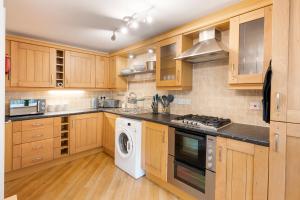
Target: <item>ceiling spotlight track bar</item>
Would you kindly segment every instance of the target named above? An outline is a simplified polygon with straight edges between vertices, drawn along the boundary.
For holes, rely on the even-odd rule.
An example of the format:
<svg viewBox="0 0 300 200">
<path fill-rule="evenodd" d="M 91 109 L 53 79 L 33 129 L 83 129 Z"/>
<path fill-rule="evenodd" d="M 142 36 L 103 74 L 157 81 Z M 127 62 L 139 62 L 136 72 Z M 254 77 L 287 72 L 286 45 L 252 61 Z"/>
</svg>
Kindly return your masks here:
<svg viewBox="0 0 300 200">
<path fill-rule="evenodd" d="M 150 7 L 140 12 L 133 13 L 132 15 L 123 17 L 122 22 L 123 20 L 123 25 L 120 27 L 115 29 L 112 33 L 111 40 L 114 41 L 116 40 L 116 33 L 119 32 L 123 34 L 127 34 L 128 33 L 130 29 L 138 29 L 141 23 L 147 24 L 151 24 L 153 21 L 153 19 L 151 15 L 150 16 L 150 12 L 154 7 L 155 6 L 150 6 Z"/>
</svg>

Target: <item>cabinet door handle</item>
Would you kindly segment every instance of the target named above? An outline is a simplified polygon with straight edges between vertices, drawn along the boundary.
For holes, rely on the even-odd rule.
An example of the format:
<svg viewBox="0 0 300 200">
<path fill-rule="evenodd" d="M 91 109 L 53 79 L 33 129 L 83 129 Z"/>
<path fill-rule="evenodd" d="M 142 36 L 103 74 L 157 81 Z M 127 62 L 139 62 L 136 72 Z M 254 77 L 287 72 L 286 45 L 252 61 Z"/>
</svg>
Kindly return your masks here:
<svg viewBox="0 0 300 200">
<path fill-rule="evenodd" d="M 32 163 L 37 162 L 43 160 L 43 157 L 37 157 L 32 159 Z"/>
<path fill-rule="evenodd" d="M 219 147 L 219 162 L 222 162 L 222 147 Z"/>
<path fill-rule="evenodd" d="M 39 123 L 33 123 L 32 126 L 43 126 L 43 124 Z"/>
<path fill-rule="evenodd" d="M 234 79 L 235 75 L 234 71 L 235 73 L 235 69 L 234 65 L 235 67 L 234 62 L 231 66 L 232 70 L 231 68 L 232 75 L 232 79 Z"/>
<path fill-rule="evenodd" d="M 38 138 L 43 136 L 43 134 L 35 134 L 37 135 L 32 135 L 32 138 Z"/>
<path fill-rule="evenodd" d="M 279 92 L 277 92 L 276 95 L 275 99 L 276 97 L 276 111 L 279 112 L 280 110 L 280 98 L 281 96 Z"/>
<path fill-rule="evenodd" d="M 277 152 L 278 152 L 279 146 L 279 133 L 275 133 L 274 136 L 275 141 L 274 146 L 274 151 Z"/>
<path fill-rule="evenodd" d="M 53 84 L 53 77 L 54 77 L 52 73 L 51 75 L 51 84 Z"/>
<path fill-rule="evenodd" d="M 162 139 L 162 143 L 165 143 L 165 136 L 163 135 Z"/>
</svg>

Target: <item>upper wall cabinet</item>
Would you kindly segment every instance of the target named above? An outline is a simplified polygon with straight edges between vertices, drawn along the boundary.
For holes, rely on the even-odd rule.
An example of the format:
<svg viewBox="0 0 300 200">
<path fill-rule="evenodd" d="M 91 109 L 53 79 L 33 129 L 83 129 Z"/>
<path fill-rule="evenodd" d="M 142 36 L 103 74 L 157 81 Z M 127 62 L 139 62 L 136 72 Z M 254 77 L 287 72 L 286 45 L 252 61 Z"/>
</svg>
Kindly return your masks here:
<svg viewBox="0 0 300 200">
<path fill-rule="evenodd" d="M 95 61 L 96 59 L 94 55 L 82 53 L 67 51 L 65 53 L 65 87 L 74 88 L 95 88 Z"/>
<path fill-rule="evenodd" d="M 261 89 L 263 83 L 264 75 L 268 67 L 271 58 L 272 40 L 272 6 L 269 6 L 230 19 L 230 24 L 229 47 L 230 51 L 229 66 L 229 77 L 228 81 L 231 88 L 242 89 Z"/>
<path fill-rule="evenodd" d="M 125 77 L 123 77 L 119 76 L 121 69 L 126 68 L 128 63 L 127 60 L 128 62 L 127 58 L 119 56 L 114 56 L 109 58 L 109 75 L 108 88 L 120 90 L 127 90 L 127 81 Z"/>
<path fill-rule="evenodd" d="M 96 76 L 96 88 L 108 88 L 109 82 L 109 58 L 106 57 L 96 56 L 96 70 L 95 68 Z"/>
<path fill-rule="evenodd" d="M 179 60 L 174 59 L 181 54 L 185 50 L 192 46 L 192 39 L 181 35 L 179 35 L 159 42 L 156 46 L 156 55 L 157 63 L 156 70 L 157 68 L 156 77 L 156 84 L 158 89 L 175 90 L 191 89 L 192 85 L 192 64 Z"/>
<path fill-rule="evenodd" d="M 33 87 L 37 88 L 42 87 L 55 87 L 55 49 L 47 47 L 18 42 L 11 41 L 11 66 L 12 64 L 11 73 L 11 87 Z"/>
</svg>

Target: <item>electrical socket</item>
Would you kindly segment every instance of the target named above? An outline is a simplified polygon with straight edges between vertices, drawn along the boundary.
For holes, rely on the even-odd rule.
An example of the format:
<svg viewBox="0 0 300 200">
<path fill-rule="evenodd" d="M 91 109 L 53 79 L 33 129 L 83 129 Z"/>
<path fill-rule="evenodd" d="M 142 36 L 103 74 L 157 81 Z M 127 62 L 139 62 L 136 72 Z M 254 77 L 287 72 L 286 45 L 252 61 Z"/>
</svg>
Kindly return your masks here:
<svg viewBox="0 0 300 200">
<path fill-rule="evenodd" d="M 261 102 L 257 101 L 252 101 L 254 102 L 250 102 L 249 105 L 249 109 L 252 110 L 260 110 L 261 108 Z"/>
</svg>

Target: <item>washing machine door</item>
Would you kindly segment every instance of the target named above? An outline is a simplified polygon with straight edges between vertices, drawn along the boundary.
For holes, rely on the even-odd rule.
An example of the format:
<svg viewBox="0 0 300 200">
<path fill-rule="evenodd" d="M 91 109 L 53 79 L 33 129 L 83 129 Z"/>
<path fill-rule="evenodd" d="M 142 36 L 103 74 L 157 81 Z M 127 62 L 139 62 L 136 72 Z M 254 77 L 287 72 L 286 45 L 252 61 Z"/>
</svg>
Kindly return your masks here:
<svg viewBox="0 0 300 200">
<path fill-rule="evenodd" d="M 126 130 L 122 130 L 122 132 L 121 130 L 119 135 L 118 133 L 117 144 L 117 150 L 119 154 L 122 158 L 126 158 L 131 156 L 133 151 L 133 144 L 132 139 L 130 135 Z"/>
</svg>

